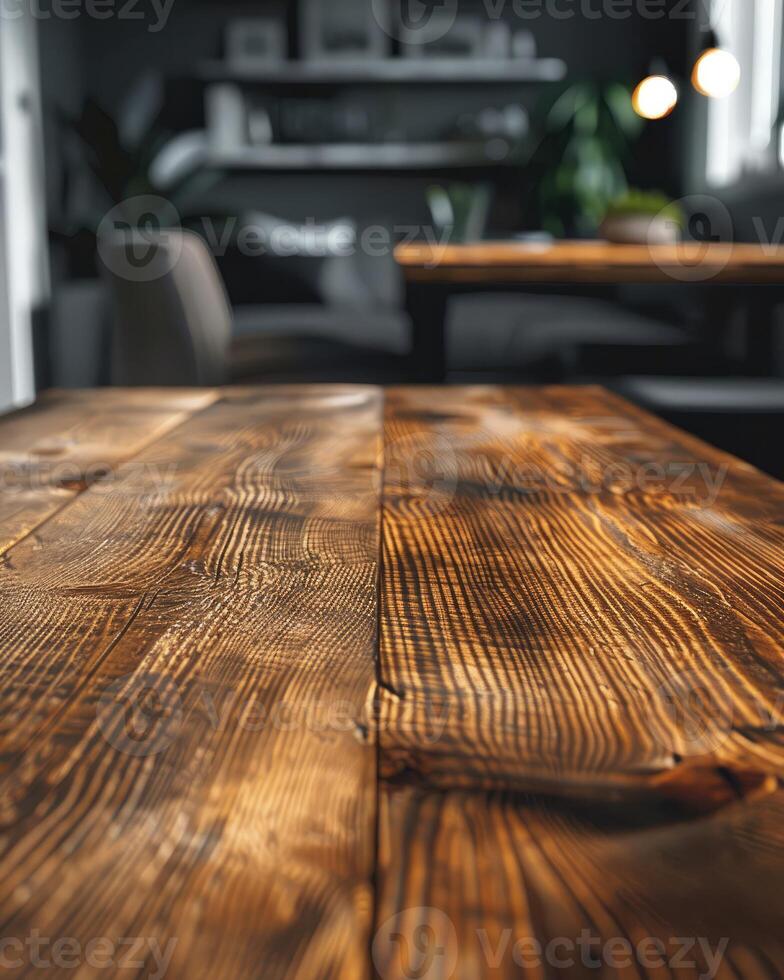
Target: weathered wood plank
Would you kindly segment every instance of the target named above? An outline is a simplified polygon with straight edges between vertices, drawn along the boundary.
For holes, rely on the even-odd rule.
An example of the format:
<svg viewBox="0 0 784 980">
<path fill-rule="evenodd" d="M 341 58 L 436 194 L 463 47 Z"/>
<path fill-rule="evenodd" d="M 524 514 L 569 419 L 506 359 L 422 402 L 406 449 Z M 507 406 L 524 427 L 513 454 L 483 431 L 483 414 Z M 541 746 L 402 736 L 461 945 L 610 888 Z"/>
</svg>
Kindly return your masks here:
<svg viewBox="0 0 784 980">
<path fill-rule="evenodd" d="M 92 938 L 140 937 L 147 976 L 169 952 L 168 977 L 359 977 L 365 972 L 372 915 L 376 774 L 370 704 L 374 687 L 381 397 L 377 390 L 340 387 L 233 392 L 142 453 L 135 460 L 169 474 L 163 486 L 118 480 L 107 495 L 92 487 L 36 533 L 10 550 L 0 577 L 2 680 L 0 688 L 0 829 L 0 936 L 25 938 L 34 927 L 49 937 L 70 936 L 84 945 Z"/>
<path fill-rule="evenodd" d="M 732 805 L 701 820 L 679 821 L 664 809 L 573 805 L 511 794 L 462 791 L 433 792 L 421 789 L 386 786 L 381 797 L 378 924 L 373 947 L 374 965 L 381 980 L 428 976 L 468 980 L 484 978 L 709 978 L 719 980 L 768 980 L 784 976 L 781 881 L 784 876 L 784 793 Z"/>
<path fill-rule="evenodd" d="M 46 393 L 31 408 L 0 418 L 0 555 L 66 504 L 88 484 L 109 478 L 118 465 L 213 401 L 218 393 L 209 391 L 165 390 L 100 389 L 92 391 L 53 391 Z"/>
<path fill-rule="evenodd" d="M 597 389 L 476 389 L 398 389 L 387 393 L 380 652 L 380 835 L 374 965 L 383 980 L 414 975 L 466 977 L 693 977 L 711 975 L 708 961 L 727 939 L 715 976 L 748 979 L 783 976 L 781 826 L 784 747 L 780 738 L 784 683 L 784 487 Z M 595 942 L 632 941 L 635 958 L 625 967 L 585 966 L 577 942 L 584 929 Z M 636 945 L 647 938 L 664 942 L 664 961 L 639 962 Z M 705 943 L 695 954 L 676 961 L 678 936 Z"/>
<path fill-rule="evenodd" d="M 387 396 L 381 673 L 386 718 L 382 733 L 384 775 L 415 772 L 449 787 L 468 783 L 537 791 L 554 779 L 556 790 L 604 793 L 612 786 L 645 788 L 651 777 L 711 758 L 736 769 L 784 774 L 784 749 L 780 737 L 784 692 L 784 486 L 595 389 L 448 389 L 440 395 L 426 389 L 396 389 Z"/>
</svg>

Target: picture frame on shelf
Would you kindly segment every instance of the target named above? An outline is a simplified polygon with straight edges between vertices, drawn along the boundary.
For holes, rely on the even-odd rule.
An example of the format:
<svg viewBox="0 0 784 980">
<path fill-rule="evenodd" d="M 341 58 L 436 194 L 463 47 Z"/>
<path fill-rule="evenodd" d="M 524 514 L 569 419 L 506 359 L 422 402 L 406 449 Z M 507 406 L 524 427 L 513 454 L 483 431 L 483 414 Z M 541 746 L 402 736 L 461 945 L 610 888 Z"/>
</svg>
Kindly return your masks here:
<svg viewBox="0 0 784 980">
<path fill-rule="evenodd" d="M 232 69 L 239 71 L 265 68 L 279 64 L 286 60 L 288 52 L 288 41 L 286 25 L 281 18 L 268 16 L 238 18 L 231 20 L 226 28 L 225 41 L 226 60 Z"/>
<path fill-rule="evenodd" d="M 405 19 L 401 19 L 398 28 L 401 45 L 401 53 L 405 58 L 424 60 L 436 59 L 457 61 L 481 59 L 485 57 L 485 25 L 483 19 L 478 16 L 467 14 L 454 17 L 451 13 L 436 12 L 431 15 L 424 28 L 408 26 Z"/>
<path fill-rule="evenodd" d="M 383 4 L 373 3 L 368 0 L 344 0 L 339 5 L 332 0 L 300 0 L 300 53 L 305 60 L 316 63 L 320 62 L 363 63 L 389 57 L 392 52 L 390 22 L 385 12 L 387 8 Z"/>
</svg>

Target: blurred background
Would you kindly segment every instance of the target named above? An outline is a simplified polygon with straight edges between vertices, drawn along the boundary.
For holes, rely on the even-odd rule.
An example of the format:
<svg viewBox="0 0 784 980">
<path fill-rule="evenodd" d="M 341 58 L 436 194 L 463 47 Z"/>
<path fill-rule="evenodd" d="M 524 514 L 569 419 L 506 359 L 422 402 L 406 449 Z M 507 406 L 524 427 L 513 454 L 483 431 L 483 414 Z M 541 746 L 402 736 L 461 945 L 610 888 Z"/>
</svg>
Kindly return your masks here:
<svg viewBox="0 0 784 980">
<path fill-rule="evenodd" d="M 26 403 L 46 387 L 298 381 L 608 384 L 646 407 L 778 476 L 784 475 L 779 447 L 784 405 L 777 282 L 750 288 L 704 281 L 622 282 L 494 283 L 415 296 L 395 249 L 420 241 L 432 246 L 501 242 L 541 252 L 564 240 L 749 242 L 773 255 L 784 240 L 784 133 L 782 0 L 183 0 L 2 0 L 0 18 L 0 409 Z M 426 362 L 428 315 L 443 323 L 443 361 L 435 372 Z"/>
</svg>

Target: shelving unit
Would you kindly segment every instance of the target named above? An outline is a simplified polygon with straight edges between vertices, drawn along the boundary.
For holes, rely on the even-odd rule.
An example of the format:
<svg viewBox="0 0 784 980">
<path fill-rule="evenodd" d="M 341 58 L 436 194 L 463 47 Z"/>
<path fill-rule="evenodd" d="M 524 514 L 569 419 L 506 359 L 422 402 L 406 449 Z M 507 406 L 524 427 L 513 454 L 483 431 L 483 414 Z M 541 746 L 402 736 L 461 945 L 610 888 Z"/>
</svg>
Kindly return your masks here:
<svg viewBox="0 0 784 980">
<path fill-rule="evenodd" d="M 238 66 L 225 60 L 204 61 L 197 68 L 197 78 L 206 87 L 225 85 L 241 90 L 265 90 L 273 97 L 287 98 L 300 91 L 304 100 L 312 96 L 308 88 L 345 88 L 373 86 L 406 89 L 435 86 L 487 88 L 491 93 L 509 86 L 558 82 L 566 75 L 566 64 L 559 58 L 547 58 L 507 60 L 391 57 L 375 61 L 325 62 L 290 60 L 267 66 Z M 279 142 L 268 144 L 242 145 L 239 138 L 225 140 L 225 147 L 216 146 L 208 161 L 211 168 L 229 171 L 306 172 L 426 171 L 473 172 L 516 167 L 523 163 L 519 142 L 503 133 L 474 139 L 458 138 L 423 142 L 393 140 L 389 142 L 317 142 L 312 144 Z M 219 110 L 217 118 L 227 118 Z"/>
</svg>

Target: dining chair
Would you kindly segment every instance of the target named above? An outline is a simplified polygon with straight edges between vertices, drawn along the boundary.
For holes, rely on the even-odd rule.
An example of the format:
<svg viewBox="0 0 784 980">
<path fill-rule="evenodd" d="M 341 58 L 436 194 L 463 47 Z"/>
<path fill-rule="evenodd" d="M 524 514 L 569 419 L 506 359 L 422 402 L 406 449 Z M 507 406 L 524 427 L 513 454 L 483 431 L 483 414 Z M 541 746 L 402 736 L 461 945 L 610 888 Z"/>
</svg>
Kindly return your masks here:
<svg viewBox="0 0 784 980">
<path fill-rule="evenodd" d="M 323 325 L 302 314 L 301 323 L 296 322 L 296 309 L 253 331 L 245 321 L 239 336 L 235 330 L 235 314 L 213 255 L 200 235 L 186 229 L 122 232 L 100 242 L 100 251 L 114 301 L 113 382 L 118 385 L 209 386 L 219 384 L 307 380 L 382 383 L 406 377 L 407 361 L 404 356 L 323 335 Z M 340 321 L 340 311 L 332 311 L 332 318 Z"/>
</svg>

